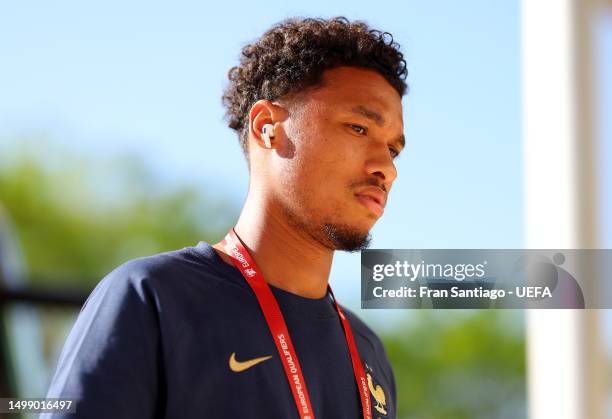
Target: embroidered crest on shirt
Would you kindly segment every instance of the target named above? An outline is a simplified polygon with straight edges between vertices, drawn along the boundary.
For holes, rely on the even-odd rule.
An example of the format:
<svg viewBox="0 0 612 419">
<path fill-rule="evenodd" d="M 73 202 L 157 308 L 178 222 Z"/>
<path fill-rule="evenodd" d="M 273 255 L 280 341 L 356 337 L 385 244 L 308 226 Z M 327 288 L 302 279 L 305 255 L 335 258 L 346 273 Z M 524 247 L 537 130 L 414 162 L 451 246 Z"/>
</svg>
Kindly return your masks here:
<svg viewBox="0 0 612 419">
<path fill-rule="evenodd" d="M 365 369 L 368 385 L 371 395 L 375 402 L 374 405 L 374 409 L 379 413 L 385 416 L 387 416 L 388 413 L 386 409 L 386 398 L 385 393 L 381 385 L 375 382 L 373 378 L 373 371 L 366 362 Z"/>
</svg>

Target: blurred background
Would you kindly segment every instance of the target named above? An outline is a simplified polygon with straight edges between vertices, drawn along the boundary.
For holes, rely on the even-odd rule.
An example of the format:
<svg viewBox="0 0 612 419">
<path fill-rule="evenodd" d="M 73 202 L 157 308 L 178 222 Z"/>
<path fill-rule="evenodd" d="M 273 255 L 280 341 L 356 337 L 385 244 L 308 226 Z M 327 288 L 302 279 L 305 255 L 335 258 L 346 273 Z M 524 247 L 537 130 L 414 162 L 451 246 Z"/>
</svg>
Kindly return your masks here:
<svg viewBox="0 0 612 419">
<path fill-rule="evenodd" d="M 391 32 L 406 56 L 410 91 L 403 101 L 407 148 L 397 162 L 399 175 L 382 220 L 374 227 L 372 248 L 528 248 L 531 214 L 527 191 L 537 173 L 526 169 L 532 133 L 523 122 L 529 117 L 524 79 L 533 71 L 524 63 L 526 42 L 537 36 L 525 30 L 524 22 L 543 12 L 525 10 L 520 1 L 406 1 L 395 4 L 351 1 L 312 1 L 299 7 L 276 1 L 264 3 L 120 2 L 110 0 L 103 3 L 63 2 L 7 2 L 0 4 L 0 353 L 0 397 L 44 397 L 65 339 L 87 295 L 105 274 L 128 259 L 220 239 L 237 218 L 248 188 L 248 171 L 235 135 L 224 124 L 221 97 L 228 69 L 237 63 L 240 49 L 275 23 L 289 16 L 345 17 L 367 21 L 373 28 Z M 339 300 L 360 315 L 383 339 L 397 378 L 400 418 L 416 419 L 547 418 L 529 407 L 540 395 L 529 382 L 538 365 L 529 362 L 528 319 L 522 310 L 360 310 L 360 254 L 338 253 L 335 258 L 330 281 Z M 607 113 L 612 107 L 612 7 L 602 6 L 589 29 L 594 91 L 592 149 L 595 178 L 597 244 L 589 247 L 612 247 L 612 166 L 612 125 Z M 598 366 L 608 374 L 612 349 L 612 315 L 601 309 L 598 334 L 606 362 Z M 560 147 L 552 146 L 538 167 L 544 172 L 564 170 L 564 162 L 555 163 Z M 605 417 L 612 417 L 612 387 L 603 383 Z M 570 40 L 548 37 L 550 49 L 572 48 Z M 581 2 L 562 1 L 571 20 L 580 9 Z M 597 418 L 580 411 L 570 418 Z M 547 33 L 546 18 L 535 25 Z M 574 147 L 582 141 L 580 134 L 571 140 Z"/>
</svg>

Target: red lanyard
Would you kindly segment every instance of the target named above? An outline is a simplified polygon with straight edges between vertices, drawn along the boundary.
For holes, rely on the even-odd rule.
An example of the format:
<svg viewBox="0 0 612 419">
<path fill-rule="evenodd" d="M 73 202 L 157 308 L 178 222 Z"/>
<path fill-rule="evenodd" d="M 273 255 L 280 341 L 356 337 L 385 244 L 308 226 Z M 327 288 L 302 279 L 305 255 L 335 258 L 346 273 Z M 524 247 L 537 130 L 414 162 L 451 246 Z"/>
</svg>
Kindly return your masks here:
<svg viewBox="0 0 612 419">
<path fill-rule="evenodd" d="M 245 247 L 232 228 L 227 234 L 224 241 L 225 249 L 231 258 L 235 266 L 239 269 L 254 292 L 256 296 L 276 345 L 281 360 L 301 419 L 314 419 L 314 414 L 300 365 L 281 311 L 275 298 L 259 269 Z M 349 323 L 337 302 L 329 284 L 328 289 L 332 297 L 342 323 L 351 358 L 354 373 L 361 401 L 364 419 L 372 419 L 369 391 L 363 368 L 356 347 Z"/>
</svg>

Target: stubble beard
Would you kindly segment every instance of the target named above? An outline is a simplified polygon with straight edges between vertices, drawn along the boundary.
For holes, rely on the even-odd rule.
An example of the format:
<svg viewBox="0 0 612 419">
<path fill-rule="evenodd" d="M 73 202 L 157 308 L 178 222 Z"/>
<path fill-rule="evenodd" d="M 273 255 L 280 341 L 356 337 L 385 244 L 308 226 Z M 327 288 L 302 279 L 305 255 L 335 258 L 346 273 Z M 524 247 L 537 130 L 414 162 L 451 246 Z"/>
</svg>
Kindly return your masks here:
<svg viewBox="0 0 612 419">
<path fill-rule="evenodd" d="M 290 208 L 283 205 L 283 212 L 290 225 L 294 228 L 305 232 L 322 245 L 331 250 L 336 250 L 345 251 L 351 253 L 367 249 L 371 243 L 371 234 L 368 232 L 365 233 L 354 227 L 344 224 L 336 222 L 317 222 L 300 216 Z M 306 208 L 304 205 L 300 208 Z M 340 218 L 339 214 L 335 215 Z"/>
</svg>

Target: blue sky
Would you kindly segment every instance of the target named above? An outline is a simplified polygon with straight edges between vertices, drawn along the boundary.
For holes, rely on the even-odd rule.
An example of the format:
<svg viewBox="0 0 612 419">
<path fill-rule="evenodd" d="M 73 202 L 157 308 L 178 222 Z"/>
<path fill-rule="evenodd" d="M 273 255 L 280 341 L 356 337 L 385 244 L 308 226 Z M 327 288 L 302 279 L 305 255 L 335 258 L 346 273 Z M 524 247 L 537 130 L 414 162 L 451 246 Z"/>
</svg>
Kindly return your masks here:
<svg viewBox="0 0 612 419">
<path fill-rule="evenodd" d="M 519 248 L 524 246 L 520 82 L 520 4 L 516 1 L 404 1 L 394 3 L 315 0 L 296 8 L 287 2 L 171 2 L 17 2 L 0 5 L 0 140 L 9 141 L 19 135 L 41 133 L 78 150 L 103 155 L 127 149 L 139 154 L 171 182 L 195 183 L 240 205 L 247 193 L 248 173 L 234 134 L 224 124 L 220 98 L 228 69 L 237 62 L 240 48 L 284 17 L 296 15 L 329 17 L 339 15 L 368 21 L 372 27 L 390 32 L 401 45 L 408 64 L 410 93 L 404 100 L 404 117 L 407 148 L 397 163 L 399 174 L 383 218 L 373 230 L 373 248 Z M 359 254 L 336 254 L 331 282 L 340 301 L 353 308 L 359 305 Z"/>
<path fill-rule="evenodd" d="M 598 123 L 597 130 L 599 134 L 599 159 L 598 163 L 601 195 L 600 211 L 602 226 L 602 247 L 612 248 L 612 201 L 612 119 L 609 114 L 612 108 L 612 8 L 600 21 L 596 28 L 595 35 L 597 52 L 595 69 L 596 75 L 596 81 L 599 87 L 596 96 L 598 112 L 597 119 Z"/>
</svg>

